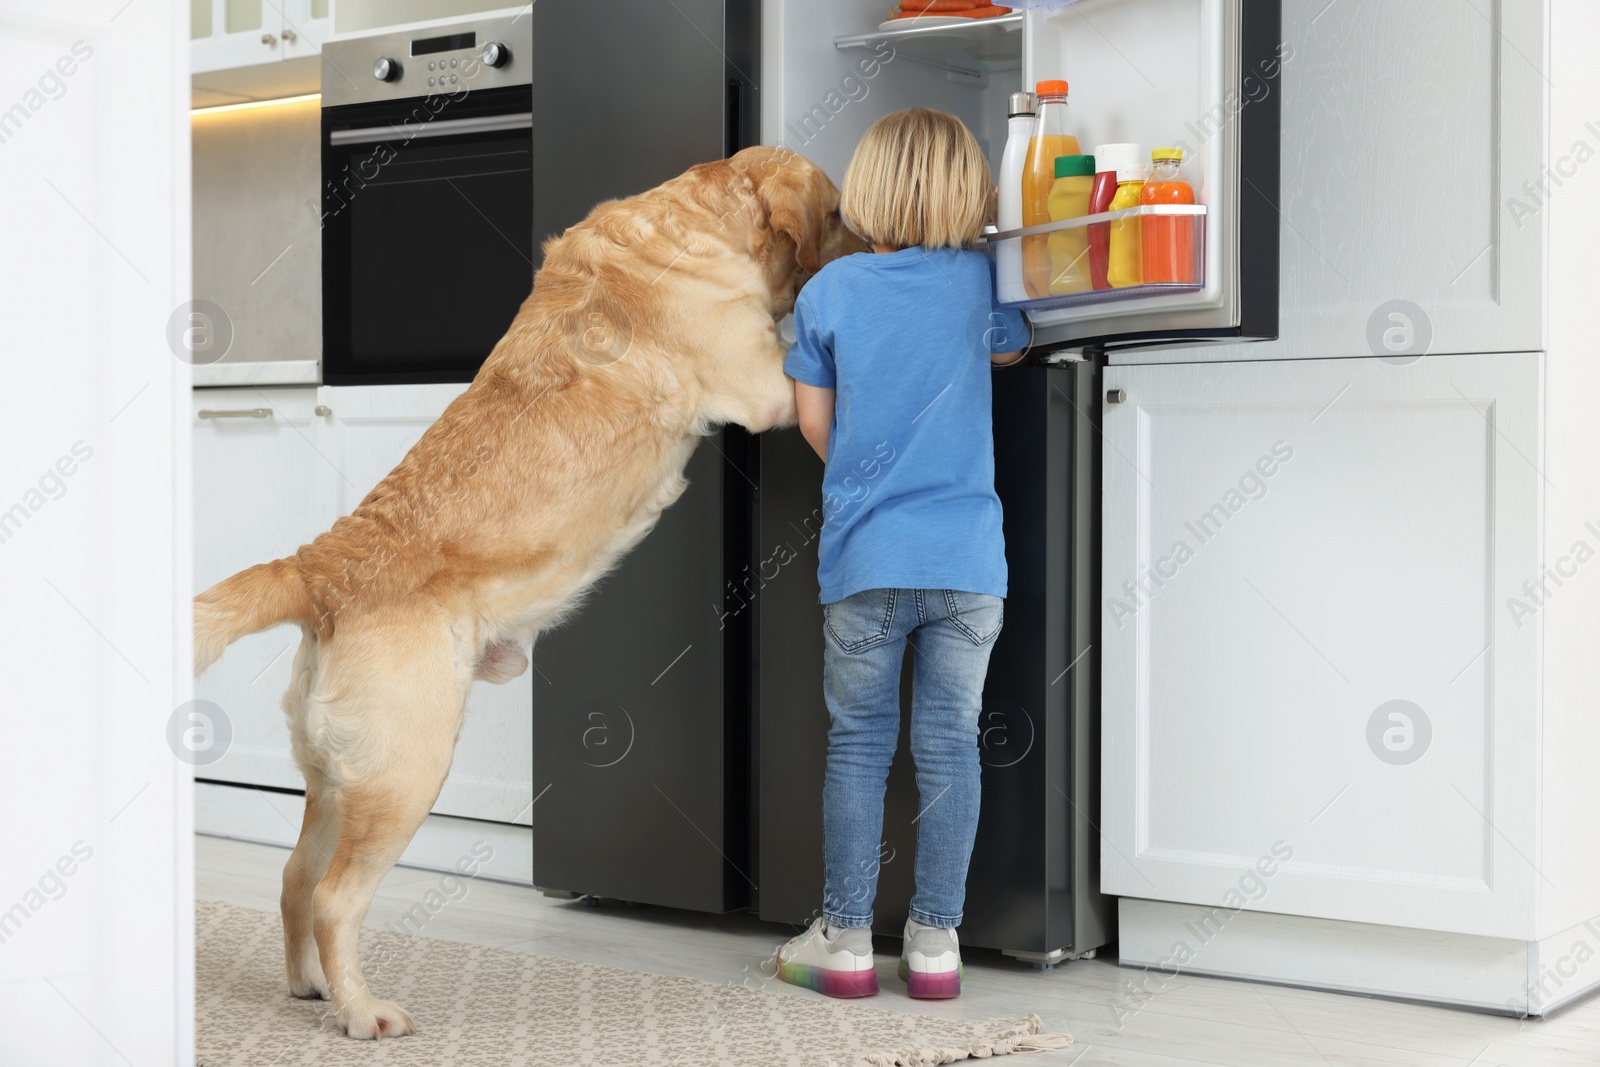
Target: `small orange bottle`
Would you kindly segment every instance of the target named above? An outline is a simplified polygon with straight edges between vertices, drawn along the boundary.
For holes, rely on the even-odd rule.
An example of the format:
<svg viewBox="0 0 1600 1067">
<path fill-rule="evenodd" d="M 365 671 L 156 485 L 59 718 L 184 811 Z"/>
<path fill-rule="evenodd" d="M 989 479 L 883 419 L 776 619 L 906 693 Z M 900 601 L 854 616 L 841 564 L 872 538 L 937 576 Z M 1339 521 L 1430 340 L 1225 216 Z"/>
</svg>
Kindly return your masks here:
<svg viewBox="0 0 1600 1067">
<path fill-rule="evenodd" d="M 1145 284 L 1170 283 L 1193 284 L 1196 279 L 1196 267 L 1194 255 L 1194 216 L 1151 216 L 1142 219 L 1142 255 L 1143 275 Z M 1152 151 L 1153 173 L 1140 192 L 1139 205 L 1194 204 L 1193 188 L 1179 176 L 1183 153 L 1179 148 L 1157 148 Z"/>
</svg>

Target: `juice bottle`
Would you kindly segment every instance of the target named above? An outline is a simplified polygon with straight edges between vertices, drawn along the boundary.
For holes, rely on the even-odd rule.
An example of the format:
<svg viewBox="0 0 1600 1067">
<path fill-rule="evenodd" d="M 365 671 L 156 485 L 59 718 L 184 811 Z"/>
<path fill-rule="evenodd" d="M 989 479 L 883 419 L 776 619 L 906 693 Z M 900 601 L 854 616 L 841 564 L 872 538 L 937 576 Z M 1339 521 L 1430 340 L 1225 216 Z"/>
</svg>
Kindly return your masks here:
<svg viewBox="0 0 1600 1067">
<path fill-rule="evenodd" d="M 1109 251 L 1107 278 L 1109 285 L 1114 288 L 1140 285 L 1143 281 L 1141 220 L 1138 216 L 1110 221 Z M 1144 183 L 1150 172 L 1149 164 L 1139 164 L 1135 166 L 1119 168 L 1117 192 L 1110 205 L 1112 211 L 1137 207 Z"/>
<path fill-rule="evenodd" d="M 1194 219 L 1190 216 L 1150 216 L 1142 219 L 1142 257 L 1145 283 L 1176 283 L 1193 284 L 1196 276 L 1193 239 Z M 1183 158 L 1183 150 L 1175 148 L 1158 148 L 1152 151 L 1153 173 L 1141 190 L 1139 203 L 1143 205 L 1170 204 L 1194 204 L 1194 195 L 1191 186 L 1181 178 L 1179 169 Z"/>
<path fill-rule="evenodd" d="M 1109 143 L 1096 146 L 1093 153 L 1096 169 L 1088 214 L 1098 214 L 1108 211 L 1117 189 L 1117 172 L 1120 167 L 1142 163 L 1143 151 L 1138 143 Z M 1110 287 L 1107 277 L 1110 223 L 1096 223 L 1087 227 L 1091 279 L 1093 290 L 1104 290 Z"/>
<path fill-rule="evenodd" d="M 1023 202 L 1023 226 L 1031 226 L 1049 222 L 1048 197 L 1055 180 L 1054 161 L 1057 156 L 1080 154 L 1078 139 L 1069 133 L 1067 109 L 1068 83 L 1063 80 L 1045 80 L 1036 84 L 1037 110 L 1033 133 L 1029 143 L 1022 176 Z M 1049 295 L 1050 260 L 1046 235 L 1023 238 L 1023 265 L 1025 288 L 1031 298 L 1038 299 Z"/>
<path fill-rule="evenodd" d="M 1086 228 L 1076 228 L 1047 234 L 1047 244 L 1051 265 L 1048 287 L 1050 295 L 1062 295 L 1089 291 L 1091 287 Z M 1056 178 L 1048 199 L 1049 219 L 1054 222 L 1087 215 L 1094 179 L 1095 157 L 1083 155 L 1058 156 L 1055 161 Z"/>
</svg>

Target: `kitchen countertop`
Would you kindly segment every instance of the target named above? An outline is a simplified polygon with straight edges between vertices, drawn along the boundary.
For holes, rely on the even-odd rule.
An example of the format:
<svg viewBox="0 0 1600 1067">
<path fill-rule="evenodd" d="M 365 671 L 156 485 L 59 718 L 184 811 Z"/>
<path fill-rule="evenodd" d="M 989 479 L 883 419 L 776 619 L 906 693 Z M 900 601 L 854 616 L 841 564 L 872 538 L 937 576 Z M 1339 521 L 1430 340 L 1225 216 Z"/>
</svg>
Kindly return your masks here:
<svg viewBox="0 0 1600 1067">
<path fill-rule="evenodd" d="M 222 362 L 205 365 L 196 365 L 193 369 L 192 384 L 194 388 L 257 386 L 320 385 L 321 381 L 320 360 L 270 360 L 239 362 Z"/>
</svg>

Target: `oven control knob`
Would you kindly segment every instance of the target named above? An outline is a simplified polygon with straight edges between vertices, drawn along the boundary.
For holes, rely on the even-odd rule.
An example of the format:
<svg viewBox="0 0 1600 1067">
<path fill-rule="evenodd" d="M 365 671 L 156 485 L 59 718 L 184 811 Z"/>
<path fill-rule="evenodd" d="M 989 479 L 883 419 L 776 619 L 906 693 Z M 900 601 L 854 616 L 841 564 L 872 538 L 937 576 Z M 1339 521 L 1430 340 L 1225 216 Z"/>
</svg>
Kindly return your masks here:
<svg viewBox="0 0 1600 1067">
<path fill-rule="evenodd" d="M 505 45 L 499 42 L 490 42 L 485 45 L 480 54 L 481 61 L 489 67 L 500 67 L 505 65 L 510 59 L 509 51 Z"/>
<path fill-rule="evenodd" d="M 373 69 L 373 76 L 380 81 L 387 82 L 393 81 L 399 78 L 401 73 L 401 67 L 398 61 L 385 57 L 381 57 L 374 62 Z"/>
</svg>

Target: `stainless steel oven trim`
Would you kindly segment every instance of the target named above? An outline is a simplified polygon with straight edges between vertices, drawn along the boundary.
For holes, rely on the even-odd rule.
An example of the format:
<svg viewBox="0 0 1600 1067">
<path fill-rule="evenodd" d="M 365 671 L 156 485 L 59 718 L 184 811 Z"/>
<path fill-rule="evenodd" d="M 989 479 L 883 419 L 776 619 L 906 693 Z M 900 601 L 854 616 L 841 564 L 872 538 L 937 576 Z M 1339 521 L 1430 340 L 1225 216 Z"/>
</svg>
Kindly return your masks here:
<svg viewBox="0 0 1600 1067">
<path fill-rule="evenodd" d="M 459 119 L 437 120 L 403 130 L 397 126 L 391 125 L 331 130 L 328 135 L 330 144 L 336 145 L 385 141 L 398 137 L 405 140 L 463 134 L 532 128 L 532 113 L 511 114 L 513 115 L 479 116 Z"/>
<path fill-rule="evenodd" d="M 508 15 L 486 17 L 405 30 L 338 38 L 325 43 L 322 49 L 322 104 L 324 109 L 359 103 L 389 102 L 434 95 L 532 84 L 532 21 L 525 9 Z M 415 40 L 468 32 L 477 35 L 474 47 L 413 57 L 410 51 Z M 430 82 L 429 62 L 442 68 L 453 59 L 459 64 L 450 71 L 460 77 L 462 82 L 436 86 Z M 482 48 L 492 42 L 503 44 L 508 54 L 500 66 L 490 66 L 482 60 Z M 388 57 L 399 69 L 390 80 L 380 80 L 372 74 L 375 60 Z"/>
</svg>

